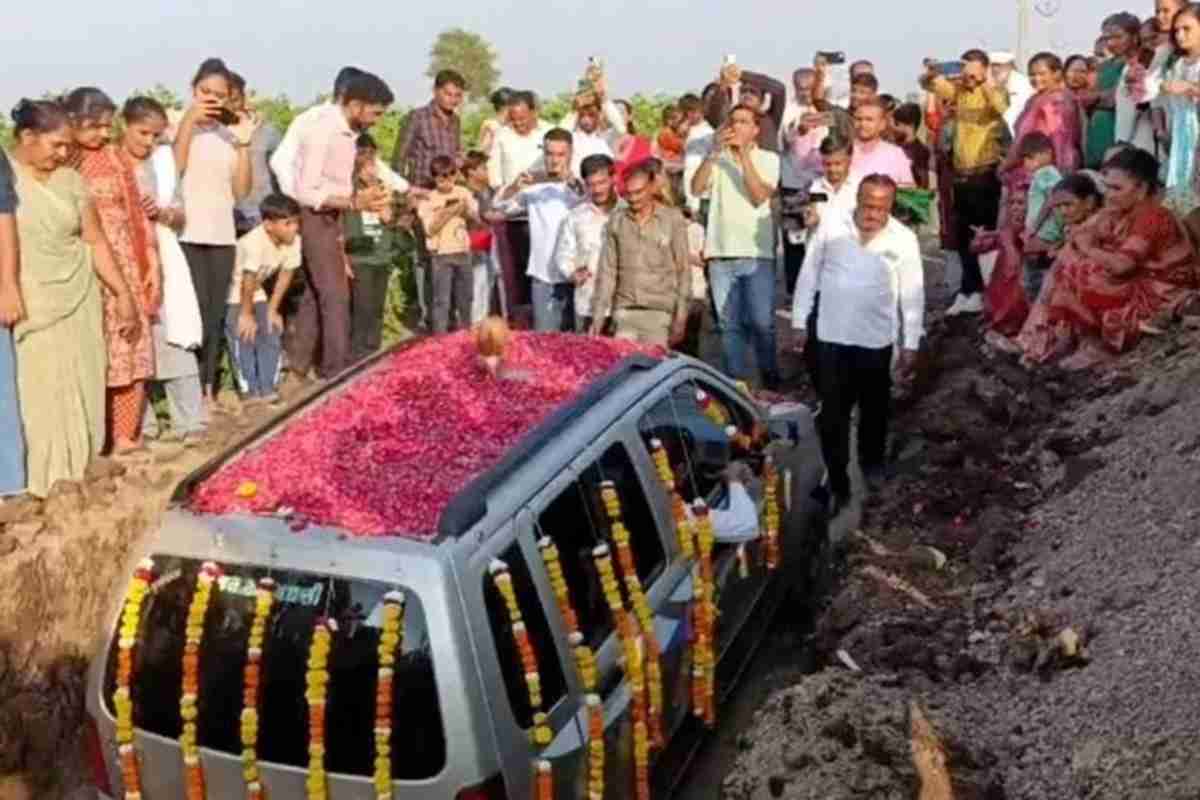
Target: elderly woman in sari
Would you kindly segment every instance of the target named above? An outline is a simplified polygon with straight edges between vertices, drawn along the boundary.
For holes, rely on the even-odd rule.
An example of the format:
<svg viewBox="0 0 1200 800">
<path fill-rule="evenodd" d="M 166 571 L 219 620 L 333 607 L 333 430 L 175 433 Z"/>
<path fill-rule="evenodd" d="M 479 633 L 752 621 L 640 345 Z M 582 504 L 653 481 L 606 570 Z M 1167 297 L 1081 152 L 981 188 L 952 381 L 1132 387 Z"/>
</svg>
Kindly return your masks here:
<svg viewBox="0 0 1200 800">
<path fill-rule="evenodd" d="M 1145 151 L 1132 148 L 1120 151 L 1104 164 L 1105 207 L 1088 222 L 1075 229 L 1056 262 L 1053 287 L 1045 298 L 1047 323 L 1057 328 L 1058 336 L 1046 358 L 1062 355 L 1074 345 L 1076 351 L 1059 362 L 1064 369 L 1086 369 L 1134 346 L 1142 335 L 1154 333 L 1194 297 L 1197 286 L 1197 264 L 1195 251 L 1177 220 L 1156 196 L 1159 162 Z"/>
<path fill-rule="evenodd" d="M 68 112 L 58 102 L 22 100 L 13 112 L 15 144 L 11 153 L 18 197 L 17 219 L 20 242 L 20 284 L 26 317 L 15 326 L 18 388 L 27 449 L 28 493 L 43 498 L 58 480 L 81 480 L 89 461 L 99 453 L 105 438 L 105 393 L 107 357 L 100 283 L 112 294 L 116 334 L 133 343 L 140 335 L 138 303 L 114 260 L 82 176 L 65 166 L 73 142 Z"/>
<path fill-rule="evenodd" d="M 133 159 L 125 149 L 110 143 L 116 105 L 99 89 L 84 86 L 69 93 L 63 103 L 71 116 L 79 167 L 117 267 L 132 290 L 139 321 L 139 334 L 134 340 L 119 334 L 120 321 L 115 294 L 103 291 L 104 325 L 108 354 L 107 379 L 107 439 L 113 453 L 119 455 L 141 450 L 141 433 L 147 381 L 155 375 L 154 349 L 151 334 L 151 318 L 156 315 L 161 301 L 162 279 L 154 230 L 144 208 Z"/>
</svg>

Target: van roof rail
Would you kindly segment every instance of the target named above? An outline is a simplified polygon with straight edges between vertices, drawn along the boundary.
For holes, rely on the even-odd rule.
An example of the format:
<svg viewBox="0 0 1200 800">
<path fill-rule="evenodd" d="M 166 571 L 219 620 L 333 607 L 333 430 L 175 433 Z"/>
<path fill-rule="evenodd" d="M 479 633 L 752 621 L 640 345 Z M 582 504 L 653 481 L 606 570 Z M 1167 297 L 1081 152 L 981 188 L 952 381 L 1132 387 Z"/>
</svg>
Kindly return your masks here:
<svg viewBox="0 0 1200 800">
<path fill-rule="evenodd" d="M 437 544 L 460 537 L 486 515 L 488 496 L 508 475 L 532 459 L 561 432 L 618 386 L 635 374 L 651 370 L 664 362 L 643 354 L 635 354 L 625 358 L 596 380 L 571 402 L 557 409 L 530 431 L 492 467 L 472 480 L 451 499 L 440 515 L 437 534 L 432 543 Z"/>
</svg>

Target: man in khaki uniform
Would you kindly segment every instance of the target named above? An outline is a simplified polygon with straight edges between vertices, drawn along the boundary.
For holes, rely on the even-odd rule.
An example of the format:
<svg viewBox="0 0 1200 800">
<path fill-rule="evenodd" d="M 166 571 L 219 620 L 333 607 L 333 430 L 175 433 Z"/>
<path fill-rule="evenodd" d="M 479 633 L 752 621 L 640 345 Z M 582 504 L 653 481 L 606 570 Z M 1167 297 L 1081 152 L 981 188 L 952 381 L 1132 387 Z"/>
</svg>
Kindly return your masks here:
<svg viewBox="0 0 1200 800">
<path fill-rule="evenodd" d="M 615 210 L 608 222 L 598 268 L 593 300 L 591 334 L 598 335 L 611 309 L 616 337 L 665 347 L 682 341 L 685 332 L 691 292 L 691 278 L 687 224 L 682 214 L 661 204 L 656 195 L 656 169 L 651 161 L 631 166 L 626 175 L 626 205 Z"/>
</svg>

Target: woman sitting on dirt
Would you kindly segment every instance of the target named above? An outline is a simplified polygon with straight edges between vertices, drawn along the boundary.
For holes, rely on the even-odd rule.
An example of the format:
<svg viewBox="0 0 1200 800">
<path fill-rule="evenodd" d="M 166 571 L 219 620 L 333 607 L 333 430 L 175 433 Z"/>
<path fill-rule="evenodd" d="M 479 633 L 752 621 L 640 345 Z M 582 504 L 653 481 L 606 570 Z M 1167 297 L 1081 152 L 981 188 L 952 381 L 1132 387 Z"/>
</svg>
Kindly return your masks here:
<svg viewBox="0 0 1200 800">
<path fill-rule="evenodd" d="M 1147 152 L 1133 148 L 1120 151 L 1105 163 L 1103 171 L 1106 193 L 1105 207 L 1090 220 L 1073 230 L 1055 265 L 1053 288 L 1039 299 L 1045 302 L 1047 323 L 1058 329 L 1046 352 L 1029 352 L 1030 360 L 1048 360 L 1076 350 L 1059 363 L 1065 369 L 1082 370 L 1110 359 L 1112 355 L 1132 348 L 1143 334 L 1156 334 L 1194 296 L 1197 285 L 1197 255 L 1179 223 L 1156 195 L 1159 162 Z"/>
</svg>

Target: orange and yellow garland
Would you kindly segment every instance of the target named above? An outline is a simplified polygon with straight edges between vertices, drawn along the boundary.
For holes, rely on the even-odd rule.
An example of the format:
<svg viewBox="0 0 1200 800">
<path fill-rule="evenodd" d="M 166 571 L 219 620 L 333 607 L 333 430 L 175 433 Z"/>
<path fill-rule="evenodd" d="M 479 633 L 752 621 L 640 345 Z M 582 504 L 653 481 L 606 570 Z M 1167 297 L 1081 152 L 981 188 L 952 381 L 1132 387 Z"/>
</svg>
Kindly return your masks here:
<svg viewBox="0 0 1200 800">
<path fill-rule="evenodd" d="M 258 763 L 257 746 L 259 727 L 259 701 L 260 695 L 262 651 L 267 625 L 274 603 L 275 581 L 267 576 L 258 581 L 256 592 L 255 611 L 248 640 L 246 664 L 244 668 L 243 691 L 243 709 L 241 713 L 241 740 L 242 744 L 243 776 L 247 784 L 247 800 L 263 800 L 263 791 Z"/>
<path fill-rule="evenodd" d="M 647 600 L 636 567 L 636 562 L 630 543 L 630 533 L 623 523 L 620 502 L 615 487 L 611 481 L 604 481 L 600 487 L 602 499 L 611 524 L 611 531 L 621 572 L 627 591 L 630 605 L 638 621 L 646 651 L 644 665 L 648 691 L 648 716 L 647 725 L 655 747 L 661 748 L 665 744 L 662 726 L 662 706 L 663 694 L 660 655 L 661 651 L 654 627 L 654 617 Z"/>
<path fill-rule="evenodd" d="M 778 472 L 772 459 L 769 455 L 765 458 L 764 467 L 764 511 L 765 557 L 767 568 L 772 571 L 778 568 L 780 558 L 779 540 L 780 524 L 780 509 L 778 499 Z"/>
<path fill-rule="evenodd" d="M 649 800 L 650 793 L 649 772 L 650 732 L 647 722 L 648 716 L 645 678 L 643 668 L 643 653 L 642 640 L 632 619 L 625 608 L 609 549 L 606 545 L 600 545 L 593 550 L 593 558 L 600 578 L 602 590 L 611 613 L 623 654 L 624 670 L 631 694 L 636 797 L 640 800 Z"/>
<path fill-rule="evenodd" d="M 139 800 L 141 796 L 140 772 L 134 745 L 134 726 L 131 687 L 133 675 L 133 654 L 141 619 L 141 608 L 153 577 L 154 563 L 149 559 L 143 559 L 137 566 L 130 580 L 121 616 L 118 643 L 118 667 L 113 702 L 116 712 L 116 739 L 125 800 Z"/>
<path fill-rule="evenodd" d="M 378 648 L 378 674 L 376 692 L 376 710 L 374 722 L 375 755 L 373 779 L 377 800 L 392 800 L 391 744 L 393 713 L 393 683 L 396 654 L 402 651 L 405 598 L 403 592 L 393 591 L 383 597 L 382 627 Z"/>
<path fill-rule="evenodd" d="M 708 394 L 702 390 L 698 389 L 695 396 L 697 404 L 708 419 L 719 428 L 723 430 L 729 423 L 729 418 L 724 408 Z"/>
<path fill-rule="evenodd" d="M 184 764 L 185 794 L 187 800 L 205 800 L 205 787 L 203 769 L 200 759 L 197 726 L 198 713 L 200 649 L 202 643 L 205 619 L 216 580 L 221 574 L 220 568 L 213 562 L 204 562 L 197 575 L 196 588 L 190 603 L 186 624 L 184 653 L 182 667 L 182 691 L 180 701 L 182 730 L 179 741 Z"/>
<path fill-rule="evenodd" d="M 701 498 L 693 502 L 696 518 L 697 548 L 699 556 L 694 573 L 694 602 L 692 606 L 695 637 L 693 652 L 693 708 L 695 715 L 711 726 L 715 724 L 715 639 L 716 619 L 715 586 L 712 559 L 714 533 L 708 507 Z"/>
<path fill-rule="evenodd" d="M 337 629 L 337 622 L 330 618 L 319 618 L 314 627 L 307 664 L 305 697 L 308 705 L 309 724 L 308 769 L 306 780 L 306 793 L 308 800 L 326 800 L 328 793 L 328 781 L 325 767 L 326 707 L 329 678 L 328 661 L 332 643 L 332 635 Z"/>
<path fill-rule="evenodd" d="M 651 451 L 656 470 L 665 489 L 670 495 L 671 499 L 673 516 L 676 524 L 677 539 L 681 554 L 686 559 L 692 558 L 694 554 L 692 527 L 691 522 L 687 515 L 684 502 L 675 484 L 675 476 L 671 468 L 666 451 L 659 439 L 651 439 Z"/>
<path fill-rule="evenodd" d="M 509 616 L 511 631 L 523 669 L 532 717 L 531 742 L 539 752 L 550 744 L 553 737 L 543 705 L 541 679 L 536 655 L 529 638 L 507 564 L 497 558 L 490 563 L 489 570 L 495 587 L 503 599 Z M 550 762 L 543 759 L 535 759 L 532 765 L 535 800 L 553 800 L 553 776 Z"/>
<path fill-rule="evenodd" d="M 568 633 L 568 641 L 585 696 L 588 711 L 589 771 L 588 788 L 589 800 L 602 800 L 604 789 L 604 776 L 605 748 L 603 724 L 603 709 L 601 698 L 596 693 L 598 673 L 594 652 L 586 643 L 578 624 L 578 617 L 575 611 L 562 567 L 558 548 L 549 537 L 543 537 L 538 544 L 554 594 Z"/>
</svg>

